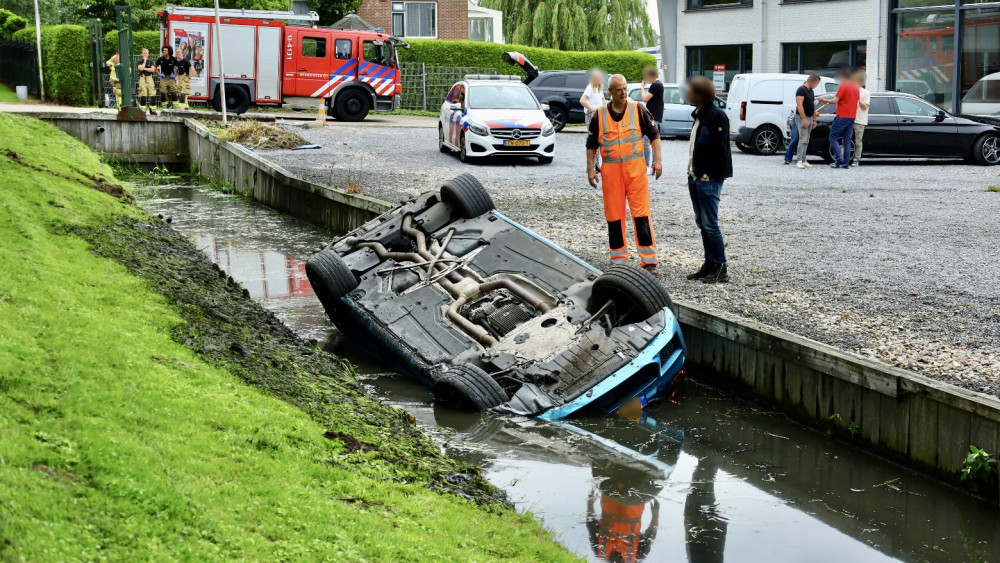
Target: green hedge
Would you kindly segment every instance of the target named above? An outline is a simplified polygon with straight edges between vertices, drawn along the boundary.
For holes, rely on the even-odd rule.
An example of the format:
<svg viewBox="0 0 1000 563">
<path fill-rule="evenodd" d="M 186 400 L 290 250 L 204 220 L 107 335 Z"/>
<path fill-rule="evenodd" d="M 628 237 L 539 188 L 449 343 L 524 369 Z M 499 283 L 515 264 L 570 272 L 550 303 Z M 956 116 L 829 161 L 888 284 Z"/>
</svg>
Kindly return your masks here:
<svg viewBox="0 0 1000 563">
<path fill-rule="evenodd" d="M 18 31 L 27 27 L 28 21 L 23 17 L 19 16 L 8 10 L 4 9 L 0 9 L 0 37 L 10 38 Z"/>
<path fill-rule="evenodd" d="M 630 51 L 564 51 L 519 45 L 505 45 L 473 41 L 409 40 L 410 50 L 400 50 L 400 60 L 406 62 L 419 62 L 436 66 L 491 67 L 499 74 L 524 74 L 519 67 L 508 65 L 501 60 L 501 54 L 508 51 L 519 51 L 541 70 L 586 70 L 592 68 L 600 68 L 606 72 L 623 74 L 631 81 L 640 81 L 643 67 L 656 64 L 652 55 Z"/>
<path fill-rule="evenodd" d="M 133 54 L 137 57 L 141 55 L 141 50 L 145 48 L 149 49 L 151 57 L 155 59 L 159 57 L 160 39 L 160 35 L 159 31 L 139 31 L 133 33 Z M 109 59 L 119 49 L 118 32 L 110 32 L 105 35 L 103 42 L 104 56 L 105 61 Z"/>
<path fill-rule="evenodd" d="M 92 104 L 90 82 L 91 78 L 89 60 L 89 32 L 84 27 L 75 25 L 42 26 L 42 58 L 45 93 L 48 98 L 63 104 L 79 106 L 88 106 Z M 13 34 L 13 40 L 35 43 L 35 27 L 27 27 Z"/>
</svg>

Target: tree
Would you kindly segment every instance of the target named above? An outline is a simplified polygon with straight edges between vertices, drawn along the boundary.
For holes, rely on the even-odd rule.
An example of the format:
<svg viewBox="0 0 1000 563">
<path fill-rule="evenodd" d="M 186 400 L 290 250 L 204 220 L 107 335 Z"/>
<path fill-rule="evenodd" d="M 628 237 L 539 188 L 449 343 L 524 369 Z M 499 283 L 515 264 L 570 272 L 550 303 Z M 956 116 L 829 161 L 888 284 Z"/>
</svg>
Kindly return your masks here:
<svg viewBox="0 0 1000 563">
<path fill-rule="evenodd" d="M 482 6 L 500 10 L 504 13 L 503 26 L 511 43 L 565 50 L 625 50 L 654 45 L 656 38 L 647 14 L 645 0 L 481 0 Z"/>
<path fill-rule="evenodd" d="M 319 25 L 327 26 L 334 23 L 346 15 L 351 11 L 356 11 L 360 4 L 360 0 L 310 0 L 310 9 L 317 12 L 319 16 Z"/>
</svg>

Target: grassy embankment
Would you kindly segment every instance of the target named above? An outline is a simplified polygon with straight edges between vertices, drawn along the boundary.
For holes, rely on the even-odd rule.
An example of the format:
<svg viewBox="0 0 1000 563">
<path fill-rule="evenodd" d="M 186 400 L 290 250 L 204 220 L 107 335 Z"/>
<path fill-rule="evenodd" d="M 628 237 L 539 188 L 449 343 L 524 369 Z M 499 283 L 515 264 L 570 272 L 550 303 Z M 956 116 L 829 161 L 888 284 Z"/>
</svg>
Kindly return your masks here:
<svg viewBox="0 0 1000 563">
<path fill-rule="evenodd" d="M 7 86 L 6 84 L 0 83 L 0 102 L 26 102 L 29 100 L 18 100 L 14 88 Z"/>
<path fill-rule="evenodd" d="M 474 471 L 442 456 L 402 412 L 369 401 L 334 359 L 298 339 L 215 271 L 195 247 L 164 224 L 123 201 L 110 170 L 79 142 L 39 121 L 0 113 L 0 175 L 3 179 L 0 213 L 0 560 L 163 559 L 215 560 L 226 557 L 259 560 L 414 561 L 564 560 L 571 557 L 530 519 L 509 510 Z"/>
</svg>

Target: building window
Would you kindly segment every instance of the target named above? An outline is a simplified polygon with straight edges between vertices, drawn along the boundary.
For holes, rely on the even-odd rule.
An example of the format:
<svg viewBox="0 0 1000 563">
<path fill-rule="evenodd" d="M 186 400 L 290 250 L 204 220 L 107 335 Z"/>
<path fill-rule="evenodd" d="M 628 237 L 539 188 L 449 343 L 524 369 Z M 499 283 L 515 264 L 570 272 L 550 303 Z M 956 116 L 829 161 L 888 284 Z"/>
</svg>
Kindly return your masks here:
<svg viewBox="0 0 1000 563">
<path fill-rule="evenodd" d="M 302 38 L 301 47 L 302 45 L 302 57 L 324 58 L 326 55 L 326 39 L 318 37 L 309 37 L 307 36 Z"/>
<path fill-rule="evenodd" d="M 469 19 L 469 31 L 468 38 L 475 41 L 494 42 L 493 18 L 487 17 L 473 17 Z"/>
<path fill-rule="evenodd" d="M 749 7 L 753 6 L 753 0 L 687 0 L 687 9 L 690 10 L 707 9 L 735 7 Z"/>
<path fill-rule="evenodd" d="M 686 67 L 687 77 L 703 75 L 714 80 L 717 72 L 721 73 L 720 77 L 724 83 L 723 91 L 728 91 L 730 83 L 735 75 L 752 71 L 752 45 L 723 45 L 719 46 L 703 46 L 687 47 L 687 63 Z"/>
<path fill-rule="evenodd" d="M 392 2 L 392 34 L 399 37 L 424 38 L 437 38 L 437 2 Z"/>
<path fill-rule="evenodd" d="M 953 77 L 954 73 L 954 11 L 932 11 L 928 12 L 907 12 L 896 16 L 894 69 L 892 89 L 911 93 L 947 109 L 954 107 Z"/>
<path fill-rule="evenodd" d="M 826 76 L 835 76 L 837 71 L 843 68 L 854 70 L 862 70 L 866 69 L 867 41 L 855 41 L 853 42 L 793 43 L 783 44 L 783 72 L 790 73 L 815 73 Z"/>
</svg>

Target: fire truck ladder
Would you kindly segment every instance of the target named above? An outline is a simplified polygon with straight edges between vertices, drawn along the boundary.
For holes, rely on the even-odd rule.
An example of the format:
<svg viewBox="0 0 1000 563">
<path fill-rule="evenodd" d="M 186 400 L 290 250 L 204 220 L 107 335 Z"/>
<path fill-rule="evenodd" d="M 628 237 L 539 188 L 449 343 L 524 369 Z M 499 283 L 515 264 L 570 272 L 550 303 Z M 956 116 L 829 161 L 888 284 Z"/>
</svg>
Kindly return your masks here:
<svg viewBox="0 0 1000 563">
<path fill-rule="evenodd" d="M 281 11 L 234 9 L 219 9 L 220 18 L 239 18 L 258 19 L 276 21 L 319 21 L 319 16 L 314 10 L 304 14 L 299 14 L 292 11 Z M 165 9 L 166 13 L 183 16 L 192 16 L 215 17 L 215 12 L 214 8 L 186 7 L 167 5 Z"/>
</svg>

